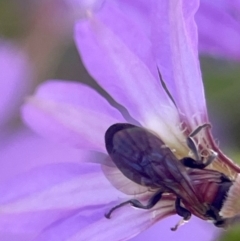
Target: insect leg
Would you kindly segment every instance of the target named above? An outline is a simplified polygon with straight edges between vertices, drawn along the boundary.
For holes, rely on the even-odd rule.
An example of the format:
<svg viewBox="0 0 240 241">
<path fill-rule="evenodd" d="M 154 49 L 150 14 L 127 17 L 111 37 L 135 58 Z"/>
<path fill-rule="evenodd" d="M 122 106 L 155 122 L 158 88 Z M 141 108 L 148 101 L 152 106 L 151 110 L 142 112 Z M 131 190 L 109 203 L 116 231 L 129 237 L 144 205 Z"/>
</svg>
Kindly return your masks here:
<svg viewBox="0 0 240 241">
<path fill-rule="evenodd" d="M 190 133 L 190 134 L 187 138 L 187 144 L 189 148 L 193 153 L 196 159 L 197 160 L 201 160 L 201 158 L 199 156 L 197 146 L 193 138 L 196 135 L 203 129 L 206 128 L 210 128 L 211 126 L 210 124 L 206 123 L 202 125 L 197 127 L 194 131 Z"/>
<path fill-rule="evenodd" d="M 215 222 L 214 221 L 214 225 L 217 227 L 221 228 L 225 228 L 226 224 L 226 220 L 223 219 Z"/>
<path fill-rule="evenodd" d="M 203 169 L 214 161 L 214 159 L 219 155 L 216 152 L 212 151 L 212 154 L 208 157 L 206 161 L 204 162 L 201 160 L 194 160 L 194 159 L 189 157 L 185 157 L 180 160 L 183 165 L 190 168 L 194 168 Z"/>
<path fill-rule="evenodd" d="M 182 207 L 181 208 L 180 202 L 180 198 L 177 198 L 175 204 L 176 211 L 179 216 L 183 217 L 183 219 L 178 222 L 173 228 L 171 228 L 172 231 L 176 231 L 178 228 L 180 226 L 186 223 L 191 217 L 191 213 L 186 209 Z"/>
<path fill-rule="evenodd" d="M 195 130 L 190 133 L 189 137 L 193 137 L 199 133 L 202 129 L 206 128 L 210 128 L 212 126 L 208 123 L 205 123 L 205 124 L 198 126 Z"/>
<path fill-rule="evenodd" d="M 146 209 L 151 209 L 161 198 L 163 192 L 161 191 L 157 192 L 149 199 L 147 205 L 143 205 L 139 200 L 135 199 L 131 199 L 122 203 L 121 203 L 110 209 L 111 210 L 107 213 L 105 215 L 106 218 L 110 219 L 112 212 L 121 207 L 125 205 L 130 204 L 135 207 L 137 208 Z"/>
<path fill-rule="evenodd" d="M 203 157 L 202 159 L 199 155 L 199 152 L 197 148 L 197 146 L 193 138 L 196 135 L 204 128 L 210 128 L 211 126 L 210 124 L 206 123 L 196 128 L 187 138 L 187 144 L 189 148 L 193 153 L 195 157 L 196 160 L 193 159 L 189 157 L 184 158 L 181 160 L 182 164 L 186 166 L 186 167 L 202 169 L 211 164 L 214 159 L 219 155 L 211 149 L 211 153 L 205 162 L 203 162 Z"/>
</svg>

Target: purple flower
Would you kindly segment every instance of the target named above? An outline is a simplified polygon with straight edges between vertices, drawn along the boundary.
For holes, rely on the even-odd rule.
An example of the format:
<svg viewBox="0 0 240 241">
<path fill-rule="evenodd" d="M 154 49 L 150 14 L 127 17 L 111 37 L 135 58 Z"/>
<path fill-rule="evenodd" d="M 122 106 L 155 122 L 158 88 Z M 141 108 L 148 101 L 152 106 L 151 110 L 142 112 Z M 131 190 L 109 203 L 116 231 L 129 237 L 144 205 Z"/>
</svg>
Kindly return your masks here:
<svg viewBox="0 0 240 241">
<path fill-rule="evenodd" d="M 62 162 L 67 159 L 70 163 L 79 162 L 79 157 L 83 151 L 51 143 L 38 136 L 30 130 L 22 125 L 18 120 L 20 112 L 19 109 L 23 102 L 26 95 L 28 95 L 32 87 L 33 73 L 33 66 L 30 62 L 29 56 L 20 45 L 14 42 L 0 39 L 0 75 L 1 79 L 0 84 L 0 160 L 1 167 L 0 172 L 1 194 L 5 192 L 6 188 L 11 187 L 5 185 L 6 181 L 19 175 L 19 173 L 24 173 L 37 166 L 46 165 L 51 163 Z M 13 215 L 0 212 L 0 241 L 7 241 L 11 240 L 24 241 L 30 240 L 37 234 L 31 228 L 31 223 L 30 221 L 34 213 L 21 215 L 17 213 Z M 9 188 L 9 194 L 14 190 Z M 37 223 L 39 228 L 40 221 Z M 43 224 L 46 225 L 45 219 Z"/>
<path fill-rule="evenodd" d="M 225 0 L 215 1 L 201 0 L 200 4 L 195 16 L 196 22 L 198 29 L 199 38 L 198 42 L 199 44 L 198 48 L 201 54 L 209 55 L 236 60 L 240 60 L 240 0 Z M 115 2 L 119 3 L 119 8 L 129 15 L 127 16 L 140 27 L 149 37 L 151 39 L 151 34 L 149 30 L 151 27 L 151 5 L 146 1 L 124 1 L 115 0 Z"/>
<path fill-rule="evenodd" d="M 120 111 L 112 106 L 94 90 L 87 86 L 75 82 L 49 81 L 39 87 L 35 95 L 29 98 L 23 109 L 23 118 L 28 125 L 40 134 L 49 138 L 83 150 L 79 156 L 80 164 L 66 162 L 49 165 L 33 170 L 5 183 L 0 186 L 0 209 L 2 213 L 0 220 L 0 227 L 11 229 L 14 221 L 14 229 L 23 232 L 27 231 L 36 235 L 36 240 L 128 240 L 160 220 L 175 213 L 174 195 L 164 196 L 151 210 L 136 210 L 129 206 L 125 206 L 118 210 L 110 221 L 103 216 L 109 209 L 120 202 L 134 197 L 140 200 L 148 200 L 153 193 L 123 176 L 121 172 L 110 163 L 105 149 L 104 134 L 110 125 L 120 122 L 137 122 L 144 127 L 156 133 L 174 152 L 179 159 L 190 154 L 186 142 L 186 136 L 199 125 L 208 122 L 204 93 L 198 59 L 197 42 L 197 30 L 193 17 L 198 7 L 198 1 L 165 1 L 149 3 L 148 25 L 142 25 L 143 20 L 138 23 L 138 17 L 123 10 L 130 9 L 126 5 L 111 1 L 105 1 L 96 11 L 86 10 L 86 19 L 78 22 L 75 29 L 75 40 L 83 61 L 90 74 L 116 101 L 126 107 L 132 118 L 124 118 Z M 236 176 L 240 169 L 218 150 L 211 136 L 208 130 L 197 136 L 198 144 L 204 149 L 212 149 L 219 154 L 211 167 L 224 173 L 229 176 Z M 165 82 L 177 106 L 177 108 L 162 86 L 158 75 L 157 66 L 161 71 Z M 161 229 L 160 236 L 176 223 Z M 206 235 L 206 240 L 211 240 L 210 235 Z M 106 177 L 104 175 L 99 164 L 101 164 Z M 133 4 L 142 4 L 137 1 Z"/>
<path fill-rule="evenodd" d="M 214 55 L 218 57 L 240 60 L 240 0 L 229 0 L 213 1 L 201 0 L 199 9 L 196 15 L 196 22 L 198 26 L 199 31 L 199 49 L 201 53 L 210 55 Z"/>
<path fill-rule="evenodd" d="M 6 200 L 11 197 L 17 196 L 23 194 L 28 188 L 28 190 L 33 186 L 34 178 L 28 183 L 26 189 L 21 185 L 21 181 L 28 173 L 33 168 L 42 170 L 41 167 L 47 165 L 55 163 L 63 162 L 67 160 L 70 163 L 77 163 L 81 157 L 82 151 L 64 146 L 51 143 L 41 138 L 25 127 L 20 127 L 1 141 L 0 152 L 1 168 L 0 172 L 1 194 L 7 193 L 3 199 L 1 199 L 1 205 L 3 205 L 4 199 Z M 60 212 L 56 214 L 53 212 L 42 213 L 34 212 L 25 212 L 21 213 L 15 212 L 5 212 L 1 208 L 0 221 L 0 240 L 5 241 L 27 241 L 32 239 L 40 229 L 44 227 L 55 218 L 60 216 Z M 6 181 L 14 177 L 15 179 L 11 181 Z M 36 177 L 33 170 L 32 176 Z M 22 172 L 22 176 L 18 174 Z M 46 177 L 44 181 L 48 181 Z"/>
</svg>

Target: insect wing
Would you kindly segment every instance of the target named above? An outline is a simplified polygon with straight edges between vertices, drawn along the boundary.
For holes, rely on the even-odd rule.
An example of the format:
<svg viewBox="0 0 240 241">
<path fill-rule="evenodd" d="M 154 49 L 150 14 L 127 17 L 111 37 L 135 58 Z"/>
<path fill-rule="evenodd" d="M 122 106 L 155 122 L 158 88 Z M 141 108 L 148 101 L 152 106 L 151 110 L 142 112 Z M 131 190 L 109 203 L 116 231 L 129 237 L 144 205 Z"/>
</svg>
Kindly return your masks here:
<svg viewBox="0 0 240 241">
<path fill-rule="evenodd" d="M 106 146 L 107 150 L 113 161 L 119 169 L 126 177 L 139 184 L 142 185 L 154 187 L 169 187 L 166 185 L 173 183 L 174 178 L 171 170 L 166 169 L 166 165 L 161 164 L 163 161 L 168 163 L 167 168 L 171 166 L 176 169 L 174 165 L 180 165 L 179 161 L 176 158 L 169 148 L 165 146 L 162 140 L 150 132 L 143 128 L 128 124 L 115 124 L 108 129 L 105 136 Z M 178 186 L 178 183 L 174 184 Z"/>
<path fill-rule="evenodd" d="M 129 195 L 133 195 L 145 193 L 148 191 L 149 191 L 149 187 L 143 186 L 136 183 L 132 181 L 128 178 L 124 176 L 120 170 L 116 167 L 111 167 L 104 165 L 102 165 L 102 170 L 106 177 L 111 183 L 113 186 L 122 192 Z"/>
<path fill-rule="evenodd" d="M 204 169 L 192 169 L 190 168 L 187 172 L 191 180 L 191 182 L 195 185 L 199 184 L 200 183 L 205 183 L 210 182 L 221 183 L 224 176 L 227 182 L 228 180 L 230 183 L 230 180 L 223 174 L 219 172 L 214 170 Z"/>
<path fill-rule="evenodd" d="M 151 153 L 151 146 L 149 146 L 149 137 L 148 133 L 145 129 L 129 124 L 115 124 L 108 129 L 105 135 L 106 148 L 112 160 L 123 174 L 128 178 L 133 181 L 141 185 L 154 187 L 151 174 L 152 171 L 151 164 L 148 159 L 148 154 Z M 160 140 L 160 145 L 164 144 Z"/>
</svg>

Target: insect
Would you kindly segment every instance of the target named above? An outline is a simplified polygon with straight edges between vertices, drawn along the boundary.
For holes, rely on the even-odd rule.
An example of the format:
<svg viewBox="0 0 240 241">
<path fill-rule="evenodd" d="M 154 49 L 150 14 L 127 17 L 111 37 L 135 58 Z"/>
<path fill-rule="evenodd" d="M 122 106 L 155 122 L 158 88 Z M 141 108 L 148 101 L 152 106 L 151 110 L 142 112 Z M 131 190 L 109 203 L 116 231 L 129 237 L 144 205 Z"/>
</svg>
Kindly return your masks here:
<svg viewBox="0 0 240 241">
<path fill-rule="evenodd" d="M 205 124 L 200 126 L 187 137 L 187 144 L 189 148 L 194 154 L 195 158 L 187 157 L 178 160 L 171 150 L 165 144 L 161 139 L 147 129 L 126 123 L 118 123 L 109 127 L 105 134 L 105 143 L 107 151 L 112 160 L 120 171 L 129 179 L 138 184 L 157 190 L 144 206 L 138 199 L 131 199 L 122 203 L 112 208 L 104 217 L 110 218 L 112 213 L 117 209 L 125 205 L 129 204 L 137 208 L 146 209 L 151 209 L 161 198 L 163 194 L 168 193 L 174 194 L 176 197 L 175 205 L 176 213 L 183 218 L 172 230 L 176 230 L 180 225 L 189 220 L 192 214 L 193 214 L 205 220 L 212 220 L 217 227 L 225 227 L 225 220 L 219 213 L 229 189 L 233 183 L 227 176 L 217 171 L 205 169 L 218 155 L 213 150 L 207 158 L 200 157 L 198 149 L 193 138 L 197 134 L 204 128 L 208 128 L 211 124 Z"/>
</svg>

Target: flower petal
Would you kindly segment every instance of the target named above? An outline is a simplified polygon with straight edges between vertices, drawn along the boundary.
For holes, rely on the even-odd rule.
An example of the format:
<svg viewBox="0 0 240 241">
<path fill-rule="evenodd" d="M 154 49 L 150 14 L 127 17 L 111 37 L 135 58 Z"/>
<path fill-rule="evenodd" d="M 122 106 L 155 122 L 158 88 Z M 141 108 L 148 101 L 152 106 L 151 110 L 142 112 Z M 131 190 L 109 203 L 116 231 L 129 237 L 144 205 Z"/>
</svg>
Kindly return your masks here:
<svg viewBox="0 0 240 241">
<path fill-rule="evenodd" d="M 41 85 L 37 92 L 33 97 L 29 98 L 22 111 L 24 120 L 28 125 L 39 133 L 52 139 L 67 143 L 78 148 L 85 148 L 105 152 L 104 135 L 108 127 L 113 124 L 119 122 L 124 122 L 123 118 L 119 112 L 108 104 L 106 100 L 89 87 L 78 83 L 73 83 L 56 81 L 52 81 Z"/>
<path fill-rule="evenodd" d="M 54 222 L 54 221 L 64 217 L 70 215 L 71 212 L 64 210 L 56 210 L 52 211 L 38 212 L 33 212 L 14 214 L 1 214 L 0 219 L 0 233 L 1 241 L 3 240 L 10 241 L 8 240 L 14 240 L 10 238 L 15 237 L 17 241 L 20 237 L 24 236 L 26 238 L 22 240 L 25 241 L 32 241 L 35 236 L 39 233 L 47 226 Z M 8 239 L 2 239 L 1 235 L 8 237 Z"/>
<path fill-rule="evenodd" d="M 97 237 L 103 240 L 108 236 L 112 237 L 111 240 L 115 240 L 115 235 L 122 236 L 122 241 L 127 237 L 135 235 L 145 229 L 157 220 L 173 212 L 174 208 L 174 199 L 165 198 L 150 211 L 142 210 L 136 210 L 131 207 L 124 207 L 114 213 L 113 217 L 110 221 L 104 217 L 104 213 L 117 203 L 115 197 L 127 197 L 114 189 L 105 178 L 100 170 L 99 165 L 89 163 L 82 165 L 61 163 L 42 167 L 21 175 L 13 180 L 1 184 L 0 189 L 0 210 L 1 214 L 0 219 L 0 230 L 7 226 L 8 228 L 4 231 L 22 232 L 28 228 L 29 235 L 33 235 L 45 226 L 49 224 L 49 227 L 43 235 L 60 235 L 62 241 L 66 234 L 72 236 L 69 240 L 93 240 Z M 129 225 L 122 225 L 123 227 L 119 229 L 120 224 L 125 220 L 131 220 L 131 216 L 133 218 Z M 56 232 L 55 228 L 60 226 L 60 230 Z M 69 232 L 75 232 L 70 235 Z M 107 227 L 109 231 L 106 232 Z"/>
<path fill-rule="evenodd" d="M 97 209 L 89 211 L 88 210 L 81 212 L 77 215 L 71 216 L 67 219 L 60 221 L 46 229 L 35 241 L 51 240 L 52 241 L 58 240 L 59 241 L 77 241 L 81 240 L 98 241 L 109 240 L 113 241 L 118 240 L 127 240 L 132 237 L 136 235 L 147 228 L 155 222 L 159 220 L 168 215 L 172 214 L 174 207 L 174 202 L 167 200 L 159 202 L 154 209 L 150 211 L 142 210 L 135 210 L 134 208 L 127 206 L 122 207 L 120 211 L 115 213 L 115 214 L 111 219 L 107 219 L 104 217 L 105 207 L 100 207 Z"/>
<path fill-rule="evenodd" d="M 198 26 L 199 32 L 199 50 L 204 54 L 208 54 L 214 55 L 218 57 L 222 57 L 232 59 L 240 60 L 240 17 L 239 19 L 240 11 L 240 1 L 211 1 L 201 0 L 201 3 L 196 15 L 196 22 Z M 235 14 L 236 18 L 233 18 Z"/>
<path fill-rule="evenodd" d="M 198 57 L 197 27 L 194 20 L 194 16 L 199 4 L 199 0 L 188 1 L 176 0 L 172 1 L 164 0 L 162 1 L 156 1 L 153 13 L 152 24 L 152 39 L 154 52 L 164 79 L 175 101 L 180 109 L 180 112 L 187 123 L 194 129 L 198 125 L 207 121 L 207 114 L 204 94 Z"/>
<path fill-rule="evenodd" d="M 148 240 L 152 241 L 154 240 L 183 241 L 191 240 L 198 241 L 211 241 L 216 239 L 217 235 L 219 236 L 219 229 L 213 226 L 213 224 L 207 222 L 199 219 L 195 217 L 191 217 L 188 223 L 181 227 L 175 232 L 171 232 L 170 228 L 174 226 L 180 219 L 179 215 L 175 215 L 162 220 L 158 223 L 132 239 L 130 241 L 143 241 Z"/>
<path fill-rule="evenodd" d="M 63 163 L 59 164 L 54 164 L 34 169 L 34 170 L 24 173 L 9 181 L 2 182 L 0 186 L 0 232 L 16 233 L 17 236 L 23 233 L 27 234 L 32 238 L 45 227 L 60 219 L 64 218 L 79 212 L 79 210 L 97 207 L 102 204 L 108 203 L 117 199 L 117 197 L 126 196 L 113 188 L 102 173 L 99 165 L 87 163 L 81 165 L 70 163 Z M 84 158 L 85 154 L 80 157 Z"/>
<path fill-rule="evenodd" d="M 52 163 L 61 162 L 74 162 L 78 163 L 81 161 L 88 160 L 90 153 L 85 151 L 67 147 L 63 145 L 52 143 L 40 137 L 27 128 L 22 126 L 17 130 L 10 133 L 1 140 L 0 151 L 0 163 L 1 167 L 0 172 L 0 182 L 10 178 L 22 172 L 25 172 L 37 166 L 41 166 Z"/>
<path fill-rule="evenodd" d="M 124 105 L 128 110 L 130 114 L 144 126 L 157 132 L 166 143 L 171 144 L 176 142 L 176 136 L 181 136 L 179 129 L 179 118 L 177 110 L 163 89 L 157 74 L 157 67 L 152 55 L 151 43 L 144 33 L 121 13 L 110 1 L 106 1 L 104 5 L 97 15 L 92 15 L 85 21 L 81 21 L 76 25 L 75 34 L 76 43 L 85 65 L 90 73 L 99 83 L 99 84 L 111 94 L 115 100 Z"/>
<path fill-rule="evenodd" d="M 61 209 L 66 210 L 71 210 L 85 206 L 105 204 L 116 198 L 117 196 L 124 197 L 125 195 L 114 189 L 102 173 L 99 165 L 88 163 L 81 164 L 65 163 L 44 166 L 23 174 L 10 181 L 1 183 L 0 190 L 0 212 L 4 214 L 15 214 L 27 212 L 32 212 Z"/>
</svg>

